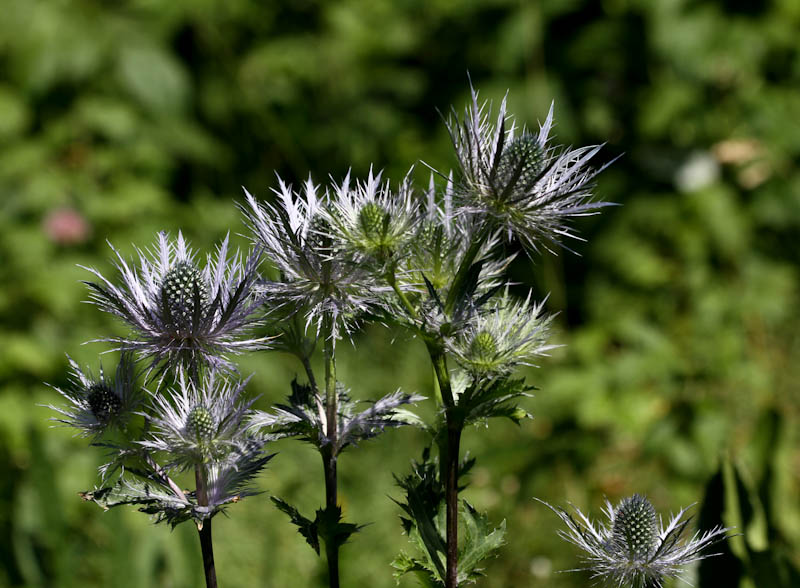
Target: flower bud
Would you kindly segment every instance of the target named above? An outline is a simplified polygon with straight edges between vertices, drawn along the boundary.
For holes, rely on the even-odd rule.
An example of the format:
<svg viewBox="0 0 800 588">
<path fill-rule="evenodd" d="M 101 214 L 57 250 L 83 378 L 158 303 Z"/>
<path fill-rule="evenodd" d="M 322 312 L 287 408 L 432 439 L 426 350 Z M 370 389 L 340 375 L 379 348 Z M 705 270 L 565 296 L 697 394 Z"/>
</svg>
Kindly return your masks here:
<svg viewBox="0 0 800 588">
<path fill-rule="evenodd" d="M 201 311 L 208 304 L 209 296 L 209 288 L 201 273 L 194 264 L 187 262 L 179 262 L 166 273 L 162 282 L 161 289 L 162 302 L 168 309 L 175 327 L 181 330 L 191 329 L 194 315 L 196 311 L 195 304 L 199 301 Z"/>
<path fill-rule="evenodd" d="M 196 438 L 200 442 L 212 439 L 216 431 L 213 418 L 208 408 L 202 405 L 197 405 L 188 414 L 186 427 L 188 432 Z"/>
<path fill-rule="evenodd" d="M 384 226 L 387 213 L 381 206 L 373 202 L 368 202 L 363 206 L 359 212 L 359 222 L 364 235 L 369 241 L 381 242 L 384 231 Z"/>
</svg>

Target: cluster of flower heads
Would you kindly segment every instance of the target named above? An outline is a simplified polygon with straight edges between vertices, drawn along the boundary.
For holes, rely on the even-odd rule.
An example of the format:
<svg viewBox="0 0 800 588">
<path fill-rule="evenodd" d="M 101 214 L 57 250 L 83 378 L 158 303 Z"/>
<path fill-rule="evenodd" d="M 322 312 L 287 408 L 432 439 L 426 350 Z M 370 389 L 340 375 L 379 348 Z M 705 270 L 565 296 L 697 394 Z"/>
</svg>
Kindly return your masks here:
<svg viewBox="0 0 800 588">
<path fill-rule="evenodd" d="M 260 203 L 245 189 L 247 205 L 242 209 L 255 240 L 280 273 L 280 281 L 264 280 L 259 283 L 259 291 L 268 301 L 273 311 L 284 315 L 305 312 L 306 326 L 313 325 L 316 332 L 320 331 L 326 317 L 330 317 L 335 327 L 334 338 L 338 337 L 339 329 L 350 331 L 359 315 L 371 309 L 376 303 L 375 290 L 370 283 L 369 274 L 345 252 L 337 248 L 330 234 L 330 217 L 326 207 L 327 203 L 318 193 L 319 189 L 310 179 L 306 181 L 302 192 L 293 191 L 292 187 L 279 178 L 279 187 L 275 192 L 279 199 L 278 204 Z M 349 183 L 349 175 L 338 188 L 338 192 L 345 192 Z"/>
<path fill-rule="evenodd" d="M 702 553 L 709 547 L 724 540 L 729 529 L 718 526 L 703 532 L 697 532 L 688 539 L 684 536 L 692 518 L 684 516 L 688 509 L 681 509 L 665 526 L 652 505 L 644 496 L 636 494 L 622 500 L 616 508 L 607 500 L 604 511 L 608 520 L 607 524 L 594 523 L 576 507 L 574 516 L 565 509 L 544 503 L 567 525 L 566 531 L 559 531 L 559 535 L 584 551 L 585 567 L 581 568 L 590 571 L 593 577 L 603 580 L 608 586 L 644 588 L 660 588 L 666 578 L 680 578 L 683 567 L 714 554 Z"/>
<path fill-rule="evenodd" d="M 396 190 L 372 169 L 362 182 L 349 177 L 322 190 L 308 178 L 299 192 L 278 177 L 277 202 L 258 202 L 248 191 L 242 209 L 256 245 L 247 257 L 229 254 L 227 236 L 203 265 L 180 234 L 174 240 L 161 232 L 152 250 L 138 251 L 138 264 L 131 263 L 114 249 L 121 285 L 88 267 L 100 281 L 87 283 L 98 307 L 124 320 L 132 330 L 127 337 L 106 339 L 123 351 L 115 376 L 93 376 L 71 360 L 70 385 L 56 389 L 67 401 L 56 420 L 96 439 L 113 428 L 128 433 L 134 416 L 145 422 L 132 446 L 120 447 L 119 463 L 138 478 L 122 477 L 116 485 L 83 494 L 105 507 L 131 503 L 171 524 L 191 519 L 201 523 L 227 505 L 252 492 L 251 481 L 271 457 L 263 451 L 270 437 L 259 431 L 269 425 L 280 436 L 300 436 L 321 446 L 336 438 L 336 451 L 405 421 L 404 406 L 422 398 L 395 391 L 361 412 L 342 387 L 337 387 L 340 420 L 337 436 L 328 434 L 325 402 L 312 387 L 295 386 L 288 405 L 279 405 L 275 414 L 253 412 L 242 394 L 247 381 L 230 381 L 235 369 L 228 355 L 267 348 L 269 339 L 252 335 L 269 318 L 286 320 L 284 344 L 306 360 L 314 350 L 306 331 L 336 339 L 352 331 L 364 314 L 383 315 L 410 326 L 446 351 L 463 370 L 454 377 L 456 394 L 474 420 L 502 414 L 518 421 L 522 414 L 510 403 L 529 388 L 509 377 L 514 369 L 553 349 L 547 342 L 552 317 L 543 314 L 543 302 L 512 299 L 503 277 L 513 255 L 505 254 L 503 244 L 516 239 L 529 254 L 576 237 L 569 225 L 570 218 L 593 214 L 608 203 L 592 200 L 593 180 L 600 169 L 589 166 L 601 147 L 561 148 L 550 144 L 553 107 L 537 133 L 519 130 L 507 115 L 505 98 L 495 120 L 475 90 L 462 120 L 453 112 L 447 124 L 459 165 L 458 174 L 438 174 L 446 180 L 441 191 L 433 183 L 418 197 L 409 171 Z M 577 519 L 563 509 L 549 506 L 568 526 L 562 536 L 586 551 L 587 569 L 616 586 L 661 586 L 664 578 L 678 576 L 682 566 L 702 558 L 701 551 L 724 538 L 726 529 L 719 528 L 682 540 L 689 522 L 683 509 L 664 527 L 648 500 L 635 494 L 615 508 L 606 503 L 607 525 L 595 525 L 576 508 Z M 134 353 L 143 358 L 161 375 L 156 391 L 145 394 L 138 383 Z M 194 492 L 181 490 L 169 475 L 192 469 L 202 471 L 203 485 Z M 281 274 L 278 280 L 263 280 L 257 272 L 263 253 Z M 163 384 L 165 374 L 172 374 L 172 387 Z"/>
</svg>

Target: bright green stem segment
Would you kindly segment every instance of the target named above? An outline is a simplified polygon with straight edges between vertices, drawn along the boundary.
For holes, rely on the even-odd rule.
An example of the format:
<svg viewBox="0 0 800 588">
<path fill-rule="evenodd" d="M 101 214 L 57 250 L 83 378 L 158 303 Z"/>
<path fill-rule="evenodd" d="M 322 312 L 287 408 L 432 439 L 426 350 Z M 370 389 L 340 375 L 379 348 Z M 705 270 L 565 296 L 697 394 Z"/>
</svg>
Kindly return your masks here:
<svg viewBox="0 0 800 588">
<path fill-rule="evenodd" d="M 417 319 L 418 314 L 406 295 L 399 286 L 396 279 L 396 270 L 393 265 L 387 272 L 386 277 L 387 282 L 389 283 L 403 306 L 411 318 Z"/>
</svg>

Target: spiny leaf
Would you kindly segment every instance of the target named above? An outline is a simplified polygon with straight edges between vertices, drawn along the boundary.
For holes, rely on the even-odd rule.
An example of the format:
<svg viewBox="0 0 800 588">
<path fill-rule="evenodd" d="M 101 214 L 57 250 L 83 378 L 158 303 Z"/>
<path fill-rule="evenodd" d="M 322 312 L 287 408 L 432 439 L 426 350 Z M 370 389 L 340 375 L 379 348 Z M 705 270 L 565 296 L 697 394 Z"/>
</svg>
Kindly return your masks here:
<svg viewBox="0 0 800 588">
<path fill-rule="evenodd" d="M 320 550 L 318 527 L 317 520 L 312 521 L 300 514 L 297 509 L 281 499 L 276 497 L 270 497 L 277 508 L 289 516 L 292 523 L 298 527 L 298 531 L 306 540 L 306 541 L 315 551 L 319 556 Z"/>
</svg>

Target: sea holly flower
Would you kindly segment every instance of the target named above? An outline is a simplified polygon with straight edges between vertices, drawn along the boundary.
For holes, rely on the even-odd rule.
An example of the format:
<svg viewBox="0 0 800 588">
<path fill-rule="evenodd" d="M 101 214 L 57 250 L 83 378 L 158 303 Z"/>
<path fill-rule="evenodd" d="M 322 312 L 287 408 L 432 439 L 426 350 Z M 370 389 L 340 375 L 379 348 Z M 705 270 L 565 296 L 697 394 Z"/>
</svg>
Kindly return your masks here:
<svg viewBox="0 0 800 588">
<path fill-rule="evenodd" d="M 637 494 L 625 499 L 615 508 L 608 500 L 604 509 L 608 524 L 594 523 L 575 507 L 576 518 L 563 508 L 555 507 L 539 500 L 557 514 L 567 526 L 567 531 L 559 531 L 560 536 L 585 551 L 584 559 L 587 565 L 582 568 L 590 571 L 593 577 L 603 580 L 608 586 L 642 588 L 657 588 L 662 586 L 665 579 L 670 577 L 679 578 L 683 567 L 712 555 L 702 553 L 706 548 L 725 539 L 728 529 L 717 526 L 710 530 L 697 532 L 688 539 L 683 537 L 692 518 L 684 518 L 687 508 L 682 509 L 664 526 L 651 503 L 643 496 Z"/>
<path fill-rule="evenodd" d="M 366 180 L 358 182 L 351 186 L 349 178 L 334 188 L 335 198 L 328 212 L 328 221 L 339 239 L 350 249 L 370 259 L 377 261 L 381 267 L 396 258 L 412 240 L 419 218 L 418 204 L 413 197 L 411 181 L 412 168 L 400 184 L 397 191 L 392 191 L 388 181 L 382 181 L 382 171 L 375 174 L 371 168 Z"/>
<path fill-rule="evenodd" d="M 497 117 L 493 122 L 490 105 L 478 103 L 478 94 L 473 88 L 470 103 L 461 121 L 454 110 L 447 124 L 461 170 L 458 194 L 462 207 L 489 220 L 491 228 L 500 230 L 508 240 L 516 236 L 528 251 L 537 251 L 542 243 L 548 250 L 551 244 L 562 244 L 562 237 L 577 238 L 566 223 L 570 218 L 594 214 L 609 203 L 593 201 L 592 192 L 595 177 L 605 166 L 595 170 L 589 164 L 602 147 L 597 145 L 575 149 L 554 147 L 548 141 L 553 122 L 553 106 L 536 134 L 522 128 L 520 133 L 506 112 L 506 98 L 502 100 Z"/>
<path fill-rule="evenodd" d="M 141 389 L 138 384 L 133 359 L 130 353 L 122 353 L 114 377 L 107 376 L 102 367 L 95 378 L 89 370 L 83 371 L 75 361 L 69 358 L 70 369 L 69 384 L 64 388 L 53 387 L 70 403 L 65 407 L 47 406 L 61 414 L 52 420 L 77 429 L 82 437 L 97 437 L 111 428 L 125 429 L 131 417 L 139 407 L 142 398 Z"/>
<path fill-rule="evenodd" d="M 530 362 L 533 357 L 545 355 L 556 346 L 546 344 L 549 333 L 549 326 L 553 317 L 543 315 L 542 310 L 544 302 L 532 303 L 530 293 L 524 301 L 514 301 L 507 288 L 502 296 L 491 301 L 489 308 L 477 309 L 457 335 L 447 341 L 447 349 L 458 364 L 474 377 L 490 377 L 500 375 L 509 375 L 517 365 L 532 365 Z"/>
<path fill-rule="evenodd" d="M 209 256 L 205 265 L 199 267 L 193 253 L 180 232 L 174 241 L 162 232 L 152 253 L 140 251 L 138 268 L 131 265 L 114 249 L 117 259 L 115 264 L 122 277 L 122 285 L 118 286 L 94 269 L 86 268 L 99 278 L 99 283 L 86 282 L 91 290 L 91 300 L 103 310 L 120 317 L 132 327 L 133 331 L 129 337 L 105 339 L 118 344 L 120 348 L 137 351 L 151 359 L 151 369 L 163 361 L 162 369 L 181 366 L 197 370 L 204 365 L 217 369 L 233 370 L 233 364 L 226 358 L 227 354 L 259 349 L 267 346 L 266 338 L 245 338 L 246 332 L 261 321 L 256 313 L 262 302 L 255 292 L 258 275 L 256 270 L 261 256 L 256 249 L 244 262 L 239 254 L 229 258 L 227 235 L 218 248 L 215 257 Z"/>
<path fill-rule="evenodd" d="M 240 382 L 232 383 L 212 373 L 204 377 L 203 382 L 196 384 L 181 372 L 177 388 L 168 394 L 152 393 L 153 415 L 149 417 L 152 428 L 151 438 L 140 441 L 140 445 L 152 451 L 163 452 L 169 459 L 167 467 L 184 469 L 200 464 L 225 461 L 227 456 L 244 454 L 250 451 L 251 444 L 261 438 L 255 438 L 247 432 L 247 422 L 254 399 L 245 402 L 240 398 L 249 378 Z"/>
<path fill-rule="evenodd" d="M 358 316 L 376 305 L 375 288 L 370 282 L 368 274 L 352 260 L 349 254 L 336 246 L 325 203 L 319 193 L 319 188 L 309 179 L 304 184 L 302 193 L 293 191 L 291 186 L 278 178 L 279 187 L 274 191 L 280 202 L 276 204 L 260 203 L 245 189 L 247 204 L 241 208 L 256 241 L 281 274 L 281 281 L 262 281 L 258 287 L 277 310 L 289 315 L 301 312 L 305 314 L 306 326 L 313 325 L 318 334 L 326 317 L 332 317 L 336 339 L 341 329 L 348 333 L 352 329 Z M 349 185 L 349 174 L 338 188 Z"/>
</svg>

